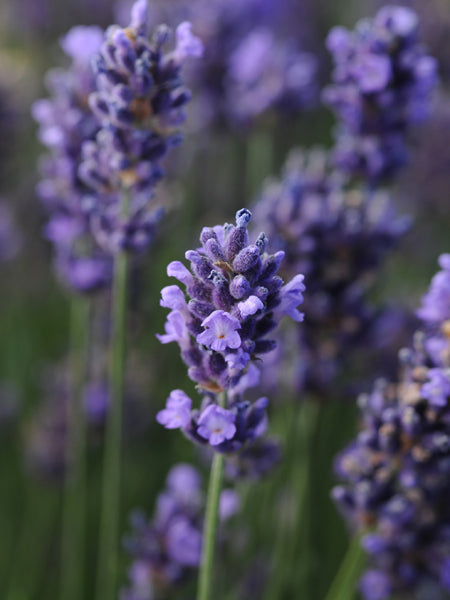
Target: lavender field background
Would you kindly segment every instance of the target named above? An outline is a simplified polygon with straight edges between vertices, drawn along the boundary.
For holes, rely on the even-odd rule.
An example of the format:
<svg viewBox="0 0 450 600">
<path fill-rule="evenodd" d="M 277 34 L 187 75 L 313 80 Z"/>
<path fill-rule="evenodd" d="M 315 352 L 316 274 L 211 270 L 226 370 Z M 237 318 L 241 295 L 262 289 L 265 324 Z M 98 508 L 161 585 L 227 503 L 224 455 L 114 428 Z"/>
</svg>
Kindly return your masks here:
<svg viewBox="0 0 450 600">
<path fill-rule="evenodd" d="M 291 600 L 438 600 L 450 597 L 450 261 L 450 41 L 449 0 L 412 0 L 393 5 L 377 1 L 245 0 L 156 0 L 134 4 L 125 0 L 2 0 L 0 7 L 0 268 L 3 282 L 0 308 L 0 596 L 6 600 L 189 600 Z M 201 552 L 211 457 L 224 457 L 225 472 L 212 572 L 206 574 Z M 126 297 L 124 383 L 120 384 L 121 354 L 113 321 L 120 263 Z M 146 78 L 144 20 L 150 33 L 163 23 L 169 26 L 150 40 L 152 77 Z M 197 582 L 200 565 L 207 583 L 202 597 Z M 184 390 L 173 405 L 165 404 L 173 390 Z M 178 326 L 170 325 L 168 309 L 177 314 Z M 103 31 L 114 22 L 126 29 Z M 180 282 L 183 299 L 172 287 Z"/>
</svg>

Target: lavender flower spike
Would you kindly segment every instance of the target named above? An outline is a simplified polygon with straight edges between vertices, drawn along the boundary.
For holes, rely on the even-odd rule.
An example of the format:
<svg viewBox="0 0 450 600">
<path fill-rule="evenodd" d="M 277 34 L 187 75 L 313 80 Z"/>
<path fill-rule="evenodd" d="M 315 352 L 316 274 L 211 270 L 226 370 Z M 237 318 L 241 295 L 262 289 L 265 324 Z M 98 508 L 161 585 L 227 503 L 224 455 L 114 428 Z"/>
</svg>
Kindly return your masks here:
<svg viewBox="0 0 450 600">
<path fill-rule="evenodd" d="M 247 226 L 251 218 L 250 210 L 242 209 L 236 213 L 236 226 L 228 224 L 203 229 L 200 240 L 202 245 L 199 251 L 188 251 L 185 256 L 191 263 L 190 271 L 176 260 L 168 266 L 168 272 L 186 286 L 187 300 L 183 291 L 175 285 L 162 290 L 162 304 L 172 309 L 166 325 L 166 335 L 158 336 L 162 343 L 178 341 L 183 359 L 189 368 L 189 375 L 203 390 L 215 393 L 228 389 L 232 391 L 257 357 L 273 349 L 275 345 L 274 340 L 266 338 L 285 314 L 299 321 L 302 317 L 296 307 L 303 302 L 303 276 L 298 275 L 285 286 L 277 273 L 285 253 L 266 254 L 267 238 L 263 233 L 258 235 L 254 243 L 249 242 Z"/>
<path fill-rule="evenodd" d="M 148 520 L 143 513 L 136 511 L 131 515 L 132 534 L 125 537 L 124 544 L 133 561 L 128 573 L 129 585 L 120 592 L 120 600 L 152 600 L 154 596 L 154 588 L 168 592 L 192 576 L 200 563 L 203 532 L 201 527 L 205 501 L 200 474 L 189 464 L 181 463 L 174 466 L 168 474 L 164 490 L 159 494 L 152 520 Z M 225 521 L 234 515 L 239 508 L 239 499 L 233 490 L 223 490 L 220 498 L 221 512 L 221 520 Z"/>
<path fill-rule="evenodd" d="M 147 33 L 147 2 L 138 0 L 132 8 L 130 25 L 125 28 L 115 25 L 108 28 L 102 45 L 93 62 L 96 79 L 96 90 L 89 96 L 89 105 L 102 126 L 94 140 L 84 145 L 78 176 L 91 191 L 90 198 L 86 205 L 93 231 L 100 245 L 110 252 L 125 250 L 137 252 L 146 248 L 152 239 L 163 212 L 153 199 L 155 185 L 163 175 L 162 160 L 172 147 L 181 141 L 179 129 L 185 119 L 184 108 L 190 99 L 190 92 L 182 85 L 181 70 L 184 62 L 190 57 L 199 57 L 202 53 L 202 43 L 191 32 L 189 23 L 182 23 L 177 30 L 176 46 L 171 52 L 165 49 L 171 34 L 166 26 L 157 27 L 150 38 Z M 124 195 L 128 201 L 123 204 Z"/>
<path fill-rule="evenodd" d="M 335 111 L 341 122 L 335 152 L 335 158 L 339 166 L 349 173 L 374 181 L 394 174 L 406 161 L 407 154 L 406 139 L 411 128 L 424 120 L 430 113 L 432 93 L 437 83 L 437 61 L 427 54 L 418 39 L 418 18 L 415 12 L 409 8 L 398 6 L 383 6 L 372 20 L 360 21 L 352 33 L 339 26 L 330 32 L 327 42 L 335 63 L 333 77 L 334 83 L 324 90 L 324 100 Z"/>
<path fill-rule="evenodd" d="M 428 589 L 427 597 L 441 597 L 442 593 L 450 591 L 449 569 L 450 559 L 450 510 L 448 500 L 450 493 L 450 332 L 447 307 L 450 307 L 450 288 L 448 284 L 448 254 L 439 258 L 443 270 L 434 277 L 419 314 L 423 319 L 423 330 L 416 334 L 412 348 L 401 352 L 401 377 L 395 383 L 379 382 L 371 394 L 360 398 L 363 418 L 362 431 L 336 461 L 337 472 L 345 483 L 334 490 L 334 498 L 353 527 L 363 534 L 362 546 L 370 556 L 370 564 L 361 581 L 361 590 L 366 600 L 385 600 L 391 597 L 420 597 L 420 589 Z"/>
<path fill-rule="evenodd" d="M 166 407 L 157 414 L 157 421 L 167 428 L 180 428 L 187 437 L 199 444 L 208 445 L 218 453 L 234 453 L 251 445 L 267 431 L 267 398 L 260 398 L 252 403 L 244 400 L 243 395 L 246 389 L 259 383 L 259 357 L 275 348 L 276 341 L 267 338 L 285 314 L 299 322 L 303 318 L 297 307 L 303 302 L 303 275 L 297 275 L 285 285 L 277 273 L 286 253 L 282 251 L 270 255 L 266 250 L 269 241 L 264 233 L 260 233 L 252 244 L 246 229 L 251 219 L 251 212 L 245 208 L 236 212 L 236 225 L 227 224 L 203 229 L 200 238 L 201 248 L 186 252 L 186 257 L 190 262 L 190 270 L 177 260 L 169 264 L 167 272 L 183 284 L 186 291 L 175 285 L 163 287 L 161 305 L 170 309 L 165 328 L 166 333 L 157 337 L 162 343 L 177 342 L 191 379 L 197 383 L 203 399 L 200 409 L 191 410 L 192 402 L 182 391 L 176 389 L 167 400 Z M 264 449 L 259 453 L 261 462 L 268 460 Z M 270 455 L 274 454 L 273 447 L 266 446 Z M 226 399 L 218 397 L 226 391 Z"/>
</svg>

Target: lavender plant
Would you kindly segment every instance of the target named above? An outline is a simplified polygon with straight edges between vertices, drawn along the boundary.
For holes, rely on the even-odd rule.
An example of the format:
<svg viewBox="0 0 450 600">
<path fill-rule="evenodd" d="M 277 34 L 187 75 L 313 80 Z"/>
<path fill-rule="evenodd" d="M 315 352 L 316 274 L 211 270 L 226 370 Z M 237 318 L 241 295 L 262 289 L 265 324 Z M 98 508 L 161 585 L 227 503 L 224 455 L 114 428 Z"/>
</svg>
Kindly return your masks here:
<svg viewBox="0 0 450 600">
<path fill-rule="evenodd" d="M 162 343 L 177 342 L 190 377 L 204 396 L 200 410 L 192 410 L 192 401 L 182 390 L 174 390 L 168 398 L 165 409 L 158 413 L 157 420 L 167 428 L 180 428 L 190 438 L 215 450 L 213 459 L 205 520 L 204 541 L 198 591 L 198 600 L 207 600 L 211 593 L 217 513 L 224 463 L 224 453 L 236 452 L 246 447 L 265 432 L 267 399 L 261 398 L 252 403 L 243 400 L 243 392 L 259 380 L 257 362 L 261 356 L 274 348 L 276 342 L 266 336 L 274 330 L 283 314 L 301 322 L 303 316 L 296 307 L 303 301 L 303 275 L 298 274 L 285 285 L 277 273 L 284 257 L 284 251 L 269 255 L 266 251 L 268 240 L 264 233 L 260 233 L 252 244 L 246 230 L 252 214 L 246 208 L 236 213 L 236 224 L 203 228 L 200 238 L 201 248 L 185 253 L 191 269 L 176 261 L 170 263 L 167 270 L 168 274 L 175 277 L 185 286 L 187 296 L 177 285 L 163 288 L 161 304 L 171 310 L 166 321 L 166 333 L 158 337 Z"/>
<path fill-rule="evenodd" d="M 170 149 L 181 140 L 177 129 L 184 119 L 183 108 L 190 96 L 182 83 L 180 71 L 183 63 L 190 56 L 199 56 L 202 52 L 202 43 L 192 34 L 190 24 L 186 22 L 177 27 L 176 46 L 171 52 L 165 52 L 164 47 L 169 38 L 169 30 L 164 26 L 157 28 L 151 38 L 147 37 L 147 0 L 137 0 L 131 9 L 131 21 L 128 27 L 111 26 L 106 32 L 105 38 L 93 62 L 95 77 L 95 91 L 90 94 L 89 105 L 101 124 L 94 140 L 83 142 L 81 162 L 78 171 L 80 177 L 91 193 L 84 198 L 84 206 L 89 218 L 90 227 L 98 244 L 114 256 L 111 357 L 109 386 L 112 398 L 108 421 L 105 454 L 102 521 L 100 535 L 100 559 L 97 590 L 98 597 L 112 596 L 115 586 L 117 554 L 120 477 L 121 419 L 123 390 L 126 296 L 128 261 L 126 252 L 135 253 L 146 248 L 152 239 L 161 211 L 154 208 L 154 186 L 163 175 L 161 161 Z"/>
<path fill-rule="evenodd" d="M 397 382 L 378 381 L 371 393 L 360 398 L 362 417 L 361 430 L 357 437 L 337 459 L 335 468 L 345 484 L 334 489 L 333 496 L 354 530 L 361 535 L 361 545 L 369 556 L 369 566 L 361 580 L 361 590 L 366 600 L 382 600 L 393 595 L 406 598 L 414 594 L 430 597 L 435 593 L 450 589 L 449 579 L 450 551 L 448 498 L 449 492 L 448 464 L 449 460 L 450 346 L 450 254 L 444 254 L 438 259 L 442 270 L 434 278 L 417 314 L 421 321 L 421 329 L 415 334 L 413 346 L 400 354 L 400 373 Z"/>
<path fill-rule="evenodd" d="M 254 207 L 255 223 L 266 231 L 275 248 L 286 252 L 281 272 L 288 277 L 299 271 L 305 274 L 308 290 L 305 302 L 307 318 L 297 333 L 298 350 L 294 359 L 297 389 L 326 398 L 331 386 L 336 392 L 336 380 L 344 365 L 354 364 L 362 349 L 377 342 L 377 329 L 385 315 L 371 307 L 367 298 L 368 292 L 382 264 L 408 229 L 408 219 L 397 216 L 388 192 L 359 188 L 347 189 L 342 173 L 332 166 L 329 154 L 325 150 L 315 149 L 310 152 L 295 150 L 287 160 L 282 178 L 268 182 Z M 393 337 L 389 336 L 384 341 L 386 346 Z"/>
<path fill-rule="evenodd" d="M 202 521 L 205 499 L 201 484 L 201 477 L 195 468 L 184 462 L 173 466 L 167 477 L 165 490 L 158 496 L 153 517 L 150 522 L 142 511 L 135 511 L 131 516 L 132 534 L 127 536 L 124 541 L 125 548 L 134 560 L 128 572 L 129 584 L 120 594 L 120 600 L 150 600 L 178 586 L 193 576 L 200 563 L 202 540 Z M 234 515 L 239 505 L 239 498 L 231 489 L 222 490 L 220 501 L 220 517 L 222 521 Z"/>
<path fill-rule="evenodd" d="M 84 142 L 94 139 L 100 128 L 100 123 L 89 107 L 88 98 L 95 88 L 95 81 L 91 66 L 91 60 L 100 47 L 103 37 L 103 31 L 96 27 L 83 27 L 77 26 L 62 38 L 61 47 L 72 60 L 69 68 L 48 71 L 47 86 L 51 94 L 51 98 L 36 101 L 33 106 L 33 116 L 39 124 L 39 138 L 49 152 L 41 162 L 41 178 L 37 191 L 48 217 L 44 235 L 53 243 L 55 251 L 55 263 L 58 274 L 69 288 L 77 292 L 92 292 L 110 285 L 112 274 L 112 260 L 96 242 L 91 232 L 88 215 L 84 208 L 85 197 L 89 191 L 78 174 L 82 158 L 82 147 Z"/>
<path fill-rule="evenodd" d="M 360 21 L 353 32 L 337 26 L 329 33 L 327 44 L 334 60 L 333 84 L 324 90 L 324 101 L 332 107 L 339 119 L 334 157 L 339 167 L 351 175 L 361 176 L 365 180 L 372 182 L 394 175 L 407 159 L 407 136 L 412 127 L 424 121 L 430 113 L 430 97 L 437 80 L 437 61 L 428 55 L 418 39 L 419 18 L 412 9 L 400 6 L 385 6 L 379 10 L 374 19 Z"/>
</svg>

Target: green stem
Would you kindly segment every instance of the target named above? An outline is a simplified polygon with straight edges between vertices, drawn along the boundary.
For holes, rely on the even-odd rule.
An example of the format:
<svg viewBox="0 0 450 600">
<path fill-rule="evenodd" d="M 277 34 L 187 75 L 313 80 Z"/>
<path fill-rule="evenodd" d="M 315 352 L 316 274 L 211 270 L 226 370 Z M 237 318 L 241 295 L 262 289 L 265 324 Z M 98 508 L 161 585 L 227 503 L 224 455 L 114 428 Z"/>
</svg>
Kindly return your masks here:
<svg viewBox="0 0 450 600">
<path fill-rule="evenodd" d="M 61 594 L 62 600 L 78 600 L 83 597 L 84 587 L 84 575 L 86 504 L 86 425 L 83 390 L 85 380 L 88 355 L 88 347 L 90 312 L 90 300 L 79 297 L 73 297 L 71 304 L 70 358 L 71 362 L 70 384 L 71 388 L 70 403 L 68 407 L 68 424 L 67 467 L 65 480 L 63 515 L 62 552 Z"/>
<path fill-rule="evenodd" d="M 315 458 L 313 444 L 317 431 L 320 406 L 317 400 L 305 398 L 300 409 L 300 420 L 296 438 L 303 437 L 301 443 L 294 446 L 300 462 L 300 476 L 294 471 L 292 475 L 293 488 L 297 508 L 294 514 L 290 544 L 290 550 L 288 557 L 289 580 L 296 590 L 300 586 L 306 599 L 312 597 L 311 566 L 311 540 L 312 536 L 311 525 L 314 514 L 314 498 L 313 473 L 315 466 Z M 295 565 L 298 556 L 304 565 L 304 569 L 300 571 Z M 300 581 L 295 581 L 300 573 Z"/>
<path fill-rule="evenodd" d="M 361 546 L 360 536 L 356 536 L 350 545 L 338 571 L 330 587 L 325 600 L 350 600 L 354 597 L 356 584 L 365 563 L 365 553 Z"/>
<path fill-rule="evenodd" d="M 219 518 L 219 505 L 225 459 L 223 454 L 215 452 L 213 458 L 208 489 L 206 510 L 203 534 L 203 542 L 201 563 L 199 573 L 197 600 L 212 600 L 212 590 L 214 558 L 216 543 L 216 535 Z M 222 396 L 219 401 L 219 404 L 223 405 L 226 397 Z"/>
<path fill-rule="evenodd" d="M 109 381 L 110 405 L 106 430 L 103 482 L 100 522 L 99 557 L 97 584 L 97 600 L 111 600 L 115 598 L 118 559 L 120 496 L 122 412 L 124 375 L 126 302 L 128 259 L 124 252 L 120 252 L 115 256 L 112 298 L 112 330 Z"/>
</svg>

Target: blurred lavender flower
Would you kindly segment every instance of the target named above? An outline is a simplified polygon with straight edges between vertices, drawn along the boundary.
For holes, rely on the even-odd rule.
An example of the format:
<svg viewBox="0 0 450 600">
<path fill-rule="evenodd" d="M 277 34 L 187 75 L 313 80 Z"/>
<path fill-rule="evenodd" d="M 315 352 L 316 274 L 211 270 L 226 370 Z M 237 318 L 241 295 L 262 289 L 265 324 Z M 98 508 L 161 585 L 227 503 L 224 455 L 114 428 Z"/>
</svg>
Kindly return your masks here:
<svg viewBox="0 0 450 600">
<path fill-rule="evenodd" d="M 406 138 L 411 128 L 424 120 L 430 114 L 430 99 L 437 82 L 437 64 L 434 58 L 428 55 L 418 41 L 418 18 L 414 10 L 399 6 L 385 6 L 379 10 L 373 20 L 360 21 L 353 32 L 337 26 L 330 32 L 327 43 L 335 62 L 333 77 L 334 84 L 324 89 L 324 99 L 335 111 L 341 122 L 335 150 L 335 162 L 348 173 L 373 181 L 392 175 L 405 163 L 407 154 Z"/>
<path fill-rule="evenodd" d="M 377 331 L 386 320 L 386 314 L 372 309 L 367 299 L 367 293 L 380 266 L 408 228 L 407 220 L 397 217 L 389 197 L 385 193 L 345 189 L 339 172 L 330 167 L 328 154 L 320 149 L 309 152 L 295 151 L 287 161 L 282 178 L 268 183 L 254 209 L 256 226 L 265 230 L 277 250 L 286 252 L 280 271 L 287 278 L 298 272 L 304 273 L 308 292 L 305 302 L 307 317 L 298 332 L 300 350 L 294 370 L 299 388 L 324 394 L 331 382 L 336 385 L 336 376 L 344 364 L 354 363 L 364 347 L 381 343 Z M 397 330 L 396 322 L 403 324 L 396 310 L 389 324 L 390 333 Z M 385 345 L 393 337 L 387 336 L 384 341 Z"/>
<path fill-rule="evenodd" d="M 202 248 L 188 251 L 185 257 L 192 263 L 189 271 L 179 260 L 169 264 L 167 272 L 185 285 L 189 301 L 179 286 L 167 286 L 162 291 L 161 305 L 171 309 L 166 322 L 166 333 L 158 336 L 162 343 L 177 342 L 190 377 L 204 394 L 201 410 L 192 410 L 192 400 L 180 390 L 173 391 L 166 404 L 166 408 L 158 413 L 157 420 L 167 428 L 181 428 L 185 434 L 197 442 L 209 445 L 220 452 L 233 452 L 258 438 L 265 432 L 267 425 L 266 409 L 268 400 L 263 397 L 251 404 L 242 400 L 242 391 L 259 383 L 259 370 L 255 363 L 261 355 L 271 351 L 276 345 L 275 340 L 265 338 L 275 328 L 284 314 L 298 322 L 304 317 L 297 307 L 303 300 L 303 275 L 297 275 L 285 285 L 277 273 L 285 254 L 281 251 L 271 255 L 265 252 L 268 240 L 264 233 L 259 234 L 254 243 L 250 243 L 247 228 L 252 215 L 246 208 L 236 213 L 236 226 L 229 224 L 203 229 L 200 238 Z M 217 406 L 217 395 L 228 390 L 228 406 Z"/>
<path fill-rule="evenodd" d="M 271 109 L 275 109 L 282 113 L 292 114 L 312 105 L 317 96 L 316 76 L 317 62 L 312 54 L 299 52 L 292 40 L 283 43 L 275 39 L 273 32 L 265 28 L 260 28 L 251 31 L 233 51 L 229 60 L 226 84 L 228 100 L 233 112 L 231 117 L 239 123 L 251 123 L 255 118 Z"/>
<path fill-rule="evenodd" d="M 166 590 L 186 580 L 199 565 L 201 554 L 203 517 L 205 500 L 201 485 L 200 475 L 191 465 L 180 463 L 173 467 L 169 473 L 166 482 L 166 489 L 157 497 L 155 513 L 152 520 L 148 521 L 143 513 L 135 512 L 131 519 L 133 533 L 125 539 L 125 546 L 128 552 L 133 558 L 133 562 L 128 572 L 129 586 L 120 592 L 120 600 L 153 600 L 155 590 Z M 232 490 L 223 490 L 220 501 L 220 514 L 222 521 L 232 517 L 239 508 L 239 499 Z"/>
<path fill-rule="evenodd" d="M 47 75 L 47 86 L 51 94 L 50 99 L 36 101 L 33 106 L 33 116 L 40 126 L 39 139 L 49 150 L 41 165 L 41 179 L 37 190 L 49 218 L 44 234 L 53 244 L 55 249 L 57 273 L 69 287 L 80 292 L 90 292 L 109 284 L 111 276 L 111 261 L 96 243 L 90 232 L 88 217 L 83 208 L 83 198 L 89 191 L 78 175 L 83 141 L 94 139 L 101 125 L 88 106 L 88 98 L 94 87 L 94 77 L 89 63 L 102 42 L 103 32 L 98 27 L 73 27 L 61 41 L 62 47 L 72 62 L 70 68 L 50 71 Z"/>
<path fill-rule="evenodd" d="M 26 462 L 32 473 L 40 478 L 61 483 L 73 459 L 69 446 L 69 424 L 73 407 L 73 401 L 70 383 L 70 375 L 67 366 L 64 364 L 49 368 L 44 379 L 42 401 L 32 415 L 26 432 L 25 449 Z M 96 362 L 88 374 L 83 390 L 83 405 L 87 426 L 88 444 L 95 446 L 102 439 L 107 419 L 110 402 L 108 387 L 105 380 L 105 375 L 100 367 L 103 358 L 98 355 L 99 350 L 97 347 Z M 123 428 L 124 437 L 133 436 L 133 440 L 148 425 L 148 416 L 142 401 L 142 390 L 144 383 L 143 375 L 134 364 L 127 379 Z M 145 390 L 149 386 L 145 377 Z"/>
<path fill-rule="evenodd" d="M 354 528 L 364 533 L 362 546 L 370 556 L 371 565 L 361 581 L 361 589 L 367 600 L 382 600 L 401 593 L 408 597 L 421 588 L 450 591 L 448 569 L 450 562 L 450 513 L 448 499 L 450 491 L 450 254 L 439 258 L 442 269 L 434 278 L 418 312 L 425 330 L 416 334 L 413 349 L 401 351 L 402 372 L 397 383 L 379 382 L 370 394 L 360 398 L 363 420 L 360 434 L 336 460 L 338 475 L 346 481 L 346 485 L 335 488 L 333 496 Z"/>
<path fill-rule="evenodd" d="M 176 34 L 176 45 L 170 53 L 163 50 L 170 36 L 169 30 L 164 26 L 157 28 L 150 40 L 147 36 L 147 0 L 137 0 L 132 8 L 130 25 L 125 29 L 116 25 L 110 27 L 94 61 L 96 91 L 89 96 L 89 104 L 101 126 L 94 139 L 85 141 L 82 148 L 82 159 L 77 173 L 92 194 L 84 198 L 84 209 L 89 213 L 92 230 L 99 244 L 110 253 L 122 249 L 137 251 L 144 249 L 150 242 L 162 213 L 153 200 L 154 185 L 163 176 L 161 161 L 171 147 L 180 142 L 178 128 L 185 118 L 183 109 L 191 96 L 182 84 L 179 71 L 189 56 L 199 57 L 202 53 L 202 43 L 192 34 L 189 22 L 179 25 Z"/>
</svg>

